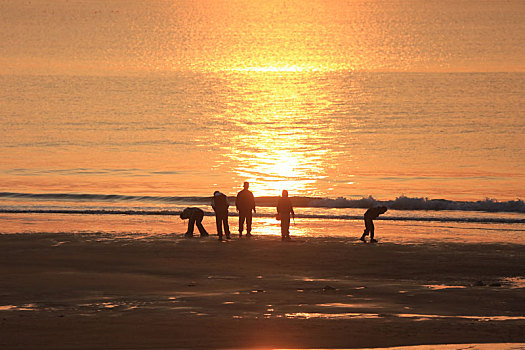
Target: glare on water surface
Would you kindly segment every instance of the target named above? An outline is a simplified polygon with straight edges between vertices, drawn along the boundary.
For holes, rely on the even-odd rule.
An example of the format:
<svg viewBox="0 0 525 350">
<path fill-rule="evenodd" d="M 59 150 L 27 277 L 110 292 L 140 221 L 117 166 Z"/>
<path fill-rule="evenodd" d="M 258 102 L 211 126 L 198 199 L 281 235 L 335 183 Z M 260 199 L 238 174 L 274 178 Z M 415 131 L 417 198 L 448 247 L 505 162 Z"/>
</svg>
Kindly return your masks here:
<svg viewBox="0 0 525 350">
<path fill-rule="evenodd" d="M 241 100 L 234 103 L 248 107 L 237 111 L 231 110 L 232 115 L 228 116 L 242 132 L 231 137 L 231 146 L 228 150 L 227 163 L 234 166 L 233 170 L 240 179 L 245 179 L 251 183 L 251 188 L 260 195 L 277 195 L 283 188 L 293 193 L 315 193 L 316 183 L 326 177 L 324 158 L 329 150 L 323 146 L 326 130 L 322 130 L 323 121 L 319 115 L 319 106 L 324 106 L 330 102 L 319 101 L 323 96 L 315 96 L 312 86 L 302 81 L 277 74 L 266 77 L 259 73 L 257 78 L 247 77 L 241 80 L 235 88 L 243 89 L 244 93 L 239 95 Z"/>
</svg>

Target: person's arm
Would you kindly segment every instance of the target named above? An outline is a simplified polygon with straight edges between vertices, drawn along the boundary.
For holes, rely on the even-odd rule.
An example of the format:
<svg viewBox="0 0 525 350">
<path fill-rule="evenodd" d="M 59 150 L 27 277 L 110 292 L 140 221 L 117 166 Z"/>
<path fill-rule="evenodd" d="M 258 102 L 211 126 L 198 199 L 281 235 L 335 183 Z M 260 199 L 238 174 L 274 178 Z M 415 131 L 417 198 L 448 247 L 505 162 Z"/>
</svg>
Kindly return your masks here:
<svg viewBox="0 0 525 350">
<path fill-rule="evenodd" d="M 255 200 L 253 193 L 251 193 L 252 208 L 254 213 L 256 213 L 256 209 Z"/>
</svg>

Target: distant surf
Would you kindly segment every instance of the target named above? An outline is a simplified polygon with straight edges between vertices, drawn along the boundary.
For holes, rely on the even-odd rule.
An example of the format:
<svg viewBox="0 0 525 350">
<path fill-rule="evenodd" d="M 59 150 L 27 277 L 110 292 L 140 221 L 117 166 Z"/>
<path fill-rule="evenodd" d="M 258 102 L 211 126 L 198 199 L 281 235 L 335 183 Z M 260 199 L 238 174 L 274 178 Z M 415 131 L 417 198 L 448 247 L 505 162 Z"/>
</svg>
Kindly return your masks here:
<svg viewBox="0 0 525 350">
<path fill-rule="evenodd" d="M 291 197 L 295 207 L 316 208 L 368 208 L 379 205 L 384 205 L 391 209 L 400 210 L 433 210 L 438 211 L 445 210 L 466 211 L 509 212 L 525 213 L 525 202 L 520 199 L 508 201 L 500 201 L 493 199 L 487 199 L 476 201 L 456 201 L 444 199 L 435 199 L 400 196 L 393 200 L 377 200 L 371 196 L 358 199 L 349 199 L 341 197 L 335 199 L 314 197 Z M 0 198 L 57 201 L 90 202 L 153 202 L 170 204 L 171 203 L 182 204 L 180 203 L 208 204 L 212 197 L 151 196 L 126 195 L 110 194 L 87 194 L 65 193 L 28 193 L 0 192 Z M 277 201 L 278 197 L 274 196 L 256 197 L 257 205 L 263 207 L 273 207 Z M 230 201 L 234 201 L 235 197 L 229 197 Z"/>
<path fill-rule="evenodd" d="M 292 197 L 292 201 L 295 207 L 306 208 L 368 208 L 379 205 L 383 205 L 393 210 L 416 211 L 447 211 L 490 212 L 525 213 L 525 204 L 523 200 L 519 199 L 508 201 L 500 201 L 493 199 L 487 199 L 476 201 L 456 201 L 444 199 L 414 198 L 403 196 L 398 197 L 393 200 L 377 200 L 371 196 L 358 199 L 307 197 Z M 0 192 L 0 199 L 13 200 L 70 202 L 107 202 L 111 203 L 128 202 L 158 203 L 184 205 L 202 205 L 209 204 L 211 197 L 151 196 L 104 194 L 60 193 L 30 193 Z M 256 197 L 257 207 L 274 207 L 279 197 L 272 196 Z M 235 197 L 229 197 L 230 202 L 234 203 Z"/>
</svg>

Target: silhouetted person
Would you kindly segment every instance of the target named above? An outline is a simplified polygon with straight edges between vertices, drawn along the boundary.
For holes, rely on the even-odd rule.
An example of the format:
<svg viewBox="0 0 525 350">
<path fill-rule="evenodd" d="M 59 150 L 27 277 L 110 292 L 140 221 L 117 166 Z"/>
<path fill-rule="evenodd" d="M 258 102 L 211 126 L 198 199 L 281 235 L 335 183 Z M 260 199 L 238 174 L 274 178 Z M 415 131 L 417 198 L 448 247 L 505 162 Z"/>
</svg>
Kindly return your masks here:
<svg viewBox="0 0 525 350">
<path fill-rule="evenodd" d="M 290 217 L 294 217 L 294 213 L 291 201 L 288 196 L 288 191 L 283 189 L 282 193 L 282 197 L 279 198 L 277 205 L 277 211 L 279 215 L 281 222 L 281 230 L 282 240 L 290 240 L 289 228 L 290 226 Z"/>
<path fill-rule="evenodd" d="M 180 219 L 189 219 L 187 231 L 185 235 L 187 237 L 193 237 L 194 227 L 196 223 L 199 230 L 201 237 L 209 235 L 203 226 L 202 221 L 204 216 L 204 212 L 200 209 L 195 207 L 190 207 L 185 209 L 184 209 L 180 215 Z"/>
<path fill-rule="evenodd" d="M 235 203 L 237 211 L 239 212 L 239 235 L 241 238 L 244 227 L 244 223 L 246 220 L 247 232 L 246 237 L 251 237 L 252 221 L 252 209 L 254 214 L 256 212 L 255 205 L 255 201 L 254 196 L 252 192 L 248 190 L 249 186 L 249 182 L 244 182 L 244 189 L 240 191 L 237 195 Z"/>
<path fill-rule="evenodd" d="M 217 233 L 219 237 L 219 240 L 222 240 L 223 232 L 222 228 L 224 227 L 224 232 L 227 239 L 231 239 L 228 221 L 228 210 L 229 204 L 226 195 L 216 190 L 212 199 L 211 205 L 215 212 L 216 218 Z"/>
<path fill-rule="evenodd" d="M 366 235 L 370 234 L 370 243 L 375 243 L 378 241 L 374 239 L 374 228 L 373 219 L 377 218 L 379 215 L 384 213 L 387 211 L 387 207 L 383 206 L 379 206 L 381 207 L 376 207 L 368 209 L 365 213 L 364 215 L 365 229 L 360 239 L 364 242 L 366 242 L 365 237 L 367 236 Z"/>
</svg>

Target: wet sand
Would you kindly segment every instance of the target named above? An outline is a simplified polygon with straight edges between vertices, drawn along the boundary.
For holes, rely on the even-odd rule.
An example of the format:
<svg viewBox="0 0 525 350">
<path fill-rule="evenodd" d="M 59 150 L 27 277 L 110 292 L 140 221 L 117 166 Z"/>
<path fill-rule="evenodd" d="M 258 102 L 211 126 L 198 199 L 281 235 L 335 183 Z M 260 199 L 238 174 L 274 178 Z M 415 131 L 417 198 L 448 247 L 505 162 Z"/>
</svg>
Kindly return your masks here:
<svg viewBox="0 0 525 350">
<path fill-rule="evenodd" d="M 331 238 L 308 238 L 285 242 L 270 236 L 219 243 L 212 237 L 204 239 L 183 239 L 179 234 L 137 239 L 132 237 L 115 239 L 105 234 L 0 234 L 0 349 L 95 349 L 266 348 L 362 348 L 428 344 L 484 343 L 525 343 L 525 302 L 524 283 L 525 249 L 523 245 L 446 243 L 401 245 L 392 243 L 364 244 L 356 240 Z"/>
</svg>

